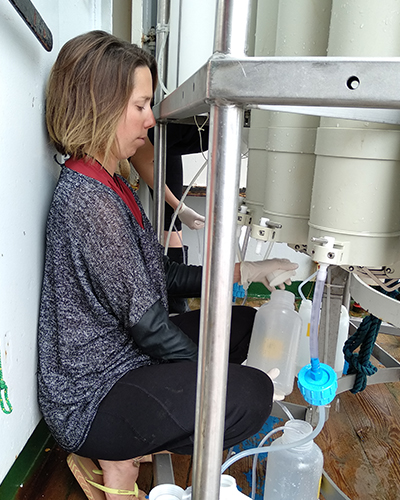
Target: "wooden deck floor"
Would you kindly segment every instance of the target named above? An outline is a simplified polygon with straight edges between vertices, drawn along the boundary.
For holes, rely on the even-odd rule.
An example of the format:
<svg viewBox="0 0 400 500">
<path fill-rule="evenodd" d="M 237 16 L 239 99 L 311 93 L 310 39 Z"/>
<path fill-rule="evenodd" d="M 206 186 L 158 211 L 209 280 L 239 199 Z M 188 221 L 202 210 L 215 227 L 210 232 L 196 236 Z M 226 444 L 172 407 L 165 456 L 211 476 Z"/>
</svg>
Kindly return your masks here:
<svg viewBox="0 0 400 500">
<path fill-rule="evenodd" d="M 337 485 L 346 493 L 351 500 L 400 500 L 400 428 L 399 424 L 400 406 L 400 382 L 366 387 L 365 391 L 356 395 L 347 392 L 336 397 L 332 404 L 328 421 L 316 441 L 324 453 L 324 468 Z M 16 500 L 85 500 L 85 496 L 66 465 L 66 453 L 57 446 L 47 451 L 41 467 L 29 481 L 21 487 Z M 191 458 L 187 456 L 174 456 L 173 460 L 176 483 L 184 488 L 191 484 Z M 234 476 L 245 494 L 250 494 L 249 479 L 248 473 L 251 468 L 251 459 L 247 458 L 235 464 L 227 472 Z M 400 359 L 400 338 L 380 335 L 378 340 L 381 345 L 396 358 Z M 139 487 L 148 492 L 152 486 L 152 464 L 142 464 L 139 479 Z M 295 392 L 289 399 L 293 402 L 304 404 L 299 395 Z M 264 466 L 260 464 L 257 472 L 262 476 Z"/>
</svg>

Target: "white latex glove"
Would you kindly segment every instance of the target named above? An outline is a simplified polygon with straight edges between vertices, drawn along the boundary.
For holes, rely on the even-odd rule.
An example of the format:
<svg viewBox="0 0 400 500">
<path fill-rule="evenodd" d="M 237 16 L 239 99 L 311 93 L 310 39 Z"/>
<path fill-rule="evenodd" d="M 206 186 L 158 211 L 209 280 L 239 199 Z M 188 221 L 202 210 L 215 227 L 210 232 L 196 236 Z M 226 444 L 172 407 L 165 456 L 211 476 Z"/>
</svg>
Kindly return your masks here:
<svg viewBox="0 0 400 500">
<path fill-rule="evenodd" d="M 199 214 L 189 207 L 184 204 L 183 203 L 178 213 L 178 216 L 182 223 L 183 223 L 188 227 L 193 230 L 197 230 L 203 228 L 205 224 L 205 217 Z"/>
<path fill-rule="evenodd" d="M 241 285 L 246 289 L 247 289 L 251 282 L 259 282 L 264 284 L 268 290 L 273 291 L 277 285 L 281 289 L 285 289 L 285 284 L 290 285 L 291 281 L 290 277 L 296 275 L 295 271 L 298 267 L 298 263 L 294 263 L 287 259 L 279 259 L 278 258 L 261 261 L 252 262 L 246 261 L 240 263 L 240 269 L 241 279 L 239 283 Z"/>
<path fill-rule="evenodd" d="M 277 368 L 273 368 L 267 372 L 267 374 L 271 379 L 274 382 L 275 379 L 279 376 L 280 372 L 281 371 Z M 281 401 L 283 400 L 285 396 L 282 394 L 276 394 L 274 390 L 273 401 Z"/>
</svg>

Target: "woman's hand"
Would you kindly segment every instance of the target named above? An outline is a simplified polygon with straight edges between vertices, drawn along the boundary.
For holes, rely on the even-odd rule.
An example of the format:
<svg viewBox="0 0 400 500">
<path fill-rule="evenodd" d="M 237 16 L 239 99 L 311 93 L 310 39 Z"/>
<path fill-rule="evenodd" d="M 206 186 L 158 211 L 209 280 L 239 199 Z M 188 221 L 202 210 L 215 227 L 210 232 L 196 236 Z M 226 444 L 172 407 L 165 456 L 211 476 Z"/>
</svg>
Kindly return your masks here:
<svg viewBox="0 0 400 500">
<path fill-rule="evenodd" d="M 271 379 L 274 384 L 275 379 L 279 376 L 280 372 L 281 371 L 277 368 L 273 368 L 267 372 L 267 374 Z M 273 401 L 281 401 L 283 400 L 285 396 L 282 394 L 276 393 L 274 389 Z"/>
<path fill-rule="evenodd" d="M 182 223 L 183 223 L 188 227 L 193 230 L 197 230 L 203 228 L 205 224 L 205 217 L 199 214 L 189 207 L 183 203 L 178 213 L 178 216 Z"/>
<path fill-rule="evenodd" d="M 259 282 L 264 284 L 268 290 L 273 291 L 277 285 L 281 289 L 285 288 L 284 284 L 291 285 L 291 276 L 296 275 L 295 271 L 298 267 L 298 263 L 294 263 L 287 259 L 279 259 L 278 258 L 261 261 L 252 262 L 246 261 L 240 263 L 240 280 L 238 281 L 246 290 L 251 282 Z"/>
</svg>

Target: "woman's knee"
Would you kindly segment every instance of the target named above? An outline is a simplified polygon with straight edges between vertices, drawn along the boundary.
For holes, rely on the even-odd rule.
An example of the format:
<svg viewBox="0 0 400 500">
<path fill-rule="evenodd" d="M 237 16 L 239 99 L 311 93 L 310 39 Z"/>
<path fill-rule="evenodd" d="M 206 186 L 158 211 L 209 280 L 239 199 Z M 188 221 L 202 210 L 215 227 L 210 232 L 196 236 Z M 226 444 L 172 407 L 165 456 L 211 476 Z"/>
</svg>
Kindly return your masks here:
<svg viewBox="0 0 400 500">
<path fill-rule="evenodd" d="M 257 369 L 249 367 L 237 365 L 230 365 L 228 381 L 227 404 L 227 424 L 238 426 L 239 420 L 243 428 L 243 432 L 249 436 L 259 431 L 271 413 L 273 400 L 273 383 L 269 376 Z"/>
</svg>

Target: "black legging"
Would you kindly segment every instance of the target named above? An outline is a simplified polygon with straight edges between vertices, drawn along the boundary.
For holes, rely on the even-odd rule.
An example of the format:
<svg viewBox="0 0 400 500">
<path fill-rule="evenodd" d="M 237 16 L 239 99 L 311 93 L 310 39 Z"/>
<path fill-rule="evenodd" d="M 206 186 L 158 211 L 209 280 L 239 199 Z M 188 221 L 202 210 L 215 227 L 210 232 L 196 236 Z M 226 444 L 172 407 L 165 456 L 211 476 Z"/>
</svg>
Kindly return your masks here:
<svg viewBox="0 0 400 500">
<path fill-rule="evenodd" d="M 143 367 L 129 372 L 116 383 L 101 403 L 86 440 L 82 447 L 75 453 L 93 458 L 109 460 L 123 460 L 164 450 L 182 454 L 193 454 L 196 389 L 197 363 L 189 362 L 179 362 Z M 237 364 L 242 362 L 246 357 L 255 311 L 250 307 L 237 306 L 232 309 L 230 356 L 226 405 L 224 448 L 231 447 L 259 431 L 271 412 L 273 388 L 270 378 L 259 370 Z M 170 318 L 196 342 L 198 341 L 199 311 L 194 311 Z"/>
</svg>

